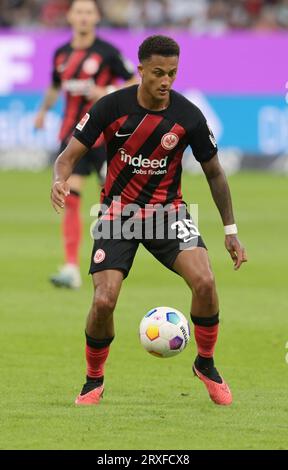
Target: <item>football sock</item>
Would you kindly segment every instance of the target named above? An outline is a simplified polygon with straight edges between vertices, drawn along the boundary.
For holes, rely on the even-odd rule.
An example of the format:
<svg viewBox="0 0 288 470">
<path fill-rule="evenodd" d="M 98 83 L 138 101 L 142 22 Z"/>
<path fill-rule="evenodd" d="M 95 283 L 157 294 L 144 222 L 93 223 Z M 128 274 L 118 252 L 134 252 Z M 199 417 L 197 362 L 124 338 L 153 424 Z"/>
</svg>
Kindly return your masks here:
<svg viewBox="0 0 288 470">
<path fill-rule="evenodd" d="M 103 385 L 104 379 L 104 377 L 101 377 L 97 379 L 92 379 L 87 376 L 86 378 L 86 382 L 83 387 L 80 395 L 84 395 L 89 392 L 102 385 Z"/>
<path fill-rule="evenodd" d="M 194 334 L 198 350 L 198 355 L 195 361 L 195 367 L 199 370 L 205 375 L 216 382 L 221 383 L 222 381 L 217 370 L 214 366 L 214 361 L 213 356 L 218 334 L 219 320 L 219 312 L 217 314 L 211 317 L 197 317 L 191 316 L 191 319 L 194 325 Z"/>
<path fill-rule="evenodd" d="M 110 345 L 114 338 L 107 338 L 102 340 L 98 340 L 91 337 L 86 334 L 86 351 L 87 373 L 87 381 L 82 390 L 81 395 L 86 393 L 103 384 L 104 378 L 104 366 L 106 361 L 109 354 Z"/>
<path fill-rule="evenodd" d="M 195 360 L 194 364 L 197 370 L 198 370 L 204 375 L 210 379 L 218 383 L 222 383 L 222 380 L 217 370 L 214 365 L 214 361 L 213 358 L 204 358 L 199 355 L 198 355 Z"/>
<path fill-rule="evenodd" d="M 79 264 L 79 249 L 81 240 L 82 228 L 80 213 L 80 208 L 81 198 L 80 193 L 75 191 L 71 190 L 70 194 L 66 197 L 65 204 L 65 212 L 63 222 L 63 235 L 64 239 L 65 259 L 66 264 Z"/>
<path fill-rule="evenodd" d="M 191 319 L 194 325 L 194 334 L 198 350 L 198 354 L 204 358 L 212 358 L 213 356 L 218 334 L 219 318 L 219 312 L 217 314 L 211 317 L 196 317 L 191 315 Z"/>
</svg>

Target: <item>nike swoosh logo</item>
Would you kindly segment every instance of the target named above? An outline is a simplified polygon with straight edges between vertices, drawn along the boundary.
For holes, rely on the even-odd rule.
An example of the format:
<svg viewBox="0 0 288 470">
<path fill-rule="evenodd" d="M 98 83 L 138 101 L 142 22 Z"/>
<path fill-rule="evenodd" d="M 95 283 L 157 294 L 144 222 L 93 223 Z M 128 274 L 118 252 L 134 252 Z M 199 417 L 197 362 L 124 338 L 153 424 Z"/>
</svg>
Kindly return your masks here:
<svg viewBox="0 0 288 470">
<path fill-rule="evenodd" d="M 118 130 L 116 134 L 115 133 L 116 137 L 121 137 L 119 138 L 124 137 L 131 136 L 132 134 L 133 133 L 127 134 L 119 134 Z"/>
</svg>

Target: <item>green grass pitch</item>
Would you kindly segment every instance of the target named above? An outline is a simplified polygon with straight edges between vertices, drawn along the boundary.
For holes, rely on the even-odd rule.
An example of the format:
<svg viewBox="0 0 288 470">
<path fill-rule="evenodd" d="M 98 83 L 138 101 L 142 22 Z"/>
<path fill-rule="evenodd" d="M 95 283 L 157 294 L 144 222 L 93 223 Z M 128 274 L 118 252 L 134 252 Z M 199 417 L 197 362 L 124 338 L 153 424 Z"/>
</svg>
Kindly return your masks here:
<svg viewBox="0 0 288 470">
<path fill-rule="evenodd" d="M 238 272 L 233 272 L 232 263 L 224 248 L 223 229 L 204 177 L 184 175 L 183 186 L 185 200 L 200 205 L 200 229 L 207 244 L 220 295 L 221 315 L 221 331 L 216 353 L 216 364 L 229 383 L 234 395 L 232 407 L 218 407 L 209 400 L 203 384 L 191 375 L 191 365 L 195 355 L 194 340 L 179 357 L 163 360 L 151 356 L 142 349 L 138 339 L 138 325 L 143 315 L 154 306 L 163 305 L 173 306 L 189 316 L 190 293 L 182 280 L 164 268 L 144 250 L 140 249 L 133 268 L 123 287 L 116 313 L 116 337 L 106 368 L 106 390 L 104 399 L 99 407 L 77 408 L 73 404 L 83 382 L 85 373 L 84 352 L 84 324 L 92 293 L 91 282 L 87 273 L 91 248 L 89 207 L 98 199 L 94 178 L 90 178 L 84 195 L 85 239 L 81 254 L 81 266 L 85 285 L 78 291 L 57 290 L 48 284 L 47 278 L 61 262 L 60 219 L 49 206 L 51 172 L 47 171 L 41 173 L 1 172 L 0 317 L 1 370 L 0 389 L 0 449 L 288 449 L 288 404 L 287 400 L 288 368 L 285 358 L 288 352 L 287 279 L 287 178 L 257 173 L 243 173 L 229 178 L 241 239 L 247 247 L 250 262 Z"/>
</svg>

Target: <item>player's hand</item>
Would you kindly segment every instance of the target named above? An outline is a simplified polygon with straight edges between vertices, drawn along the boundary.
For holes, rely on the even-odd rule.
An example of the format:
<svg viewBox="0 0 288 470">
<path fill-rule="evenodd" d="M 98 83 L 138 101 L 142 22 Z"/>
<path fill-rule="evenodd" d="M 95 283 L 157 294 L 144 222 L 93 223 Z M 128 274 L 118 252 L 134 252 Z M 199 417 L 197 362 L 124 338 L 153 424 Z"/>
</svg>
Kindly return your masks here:
<svg viewBox="0 0 288 470">
<path fill-rule="evenodd" d="M 236 235 L 226 235 L 225 240 L 225 246 L 231 257 L 234 263 L 234 270 L 238 270 L 242 264 L 242 263 L 247 262 L 247 257 L 245 249 L 242 245 L 240 241 L 238 239 Z"/>
<path fill-rule="evenodd" d="M 55 181 L 51 189 L 51 201 L 52 205 L 57 213 L 60 213 L 60 210 L 64 208 L 65 203 L 65 199 L 70 193 L 70 188 L 67 182 L 65 182 Z"/>
<path fill-rule="evenodd" d="M 97 101 L 101 98 L 107 94 L 106 88 L 104 87 L 98 86 L 93 84 L 88 90 L 86 94 L 86 97 L 88 101 Z"/>
<path fill-rule="evenodd" d="M 35 129 L 39 129 L 39 130 L 44 128 L 45 120 L 45 112 L 41 111 L 39 111 L 35 118 L 34 125 Z"/>
</svg>

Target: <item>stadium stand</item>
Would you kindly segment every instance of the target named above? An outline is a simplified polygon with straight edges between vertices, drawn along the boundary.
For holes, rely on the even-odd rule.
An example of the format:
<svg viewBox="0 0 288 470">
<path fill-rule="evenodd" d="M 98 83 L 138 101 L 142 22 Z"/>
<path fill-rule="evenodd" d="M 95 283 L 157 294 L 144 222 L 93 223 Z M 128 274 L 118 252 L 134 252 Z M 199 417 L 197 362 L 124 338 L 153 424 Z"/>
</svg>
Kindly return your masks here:
<svg viewBox="0 0 288 470">
<path fill-rule="evenodd" d="M 158 27 L 182 29 L 181 28 L 189 29 L 192 33 L 205 34 L 220 34 L 229 30 L 248 29 L 270 31 L 285 29 L 288 27 L 288 0 L 233 0 L 229 1 L 221 0 L 180 0 L 176 2 L 172 0 L 99 0 L 99 5 L 103 13 L 103 25 L 119 28 L 133 28 L 140 29 Z M 70 0 L 0 0 L 0 27 L 26 27 L 30 29 L 42 27 L 51 28 L 66 26 L 66 12 L 69 6 Z"/>
</svg>

